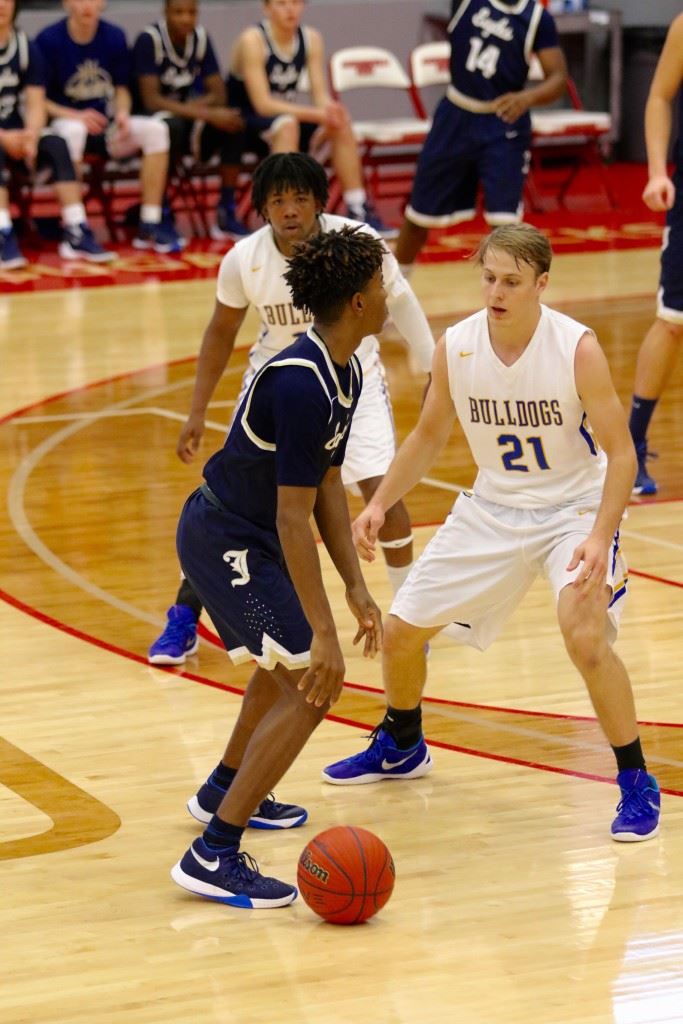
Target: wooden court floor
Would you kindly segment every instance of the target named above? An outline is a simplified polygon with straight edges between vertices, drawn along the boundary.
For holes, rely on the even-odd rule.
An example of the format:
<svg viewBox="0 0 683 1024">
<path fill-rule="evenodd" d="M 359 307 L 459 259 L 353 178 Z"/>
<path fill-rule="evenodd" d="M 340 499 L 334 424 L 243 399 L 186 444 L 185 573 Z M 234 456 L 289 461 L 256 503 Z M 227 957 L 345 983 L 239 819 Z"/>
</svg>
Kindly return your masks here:
<svg viewBox="0 0 683 1024">
<path fill-rule="evenodd" d="M 659 500 L 632 505 L 622 533 L 631 568 L 630 595 L 617 648 L 632 673 L 646 755 L 664 790 L 661 836 L 648 844 L 619 845 L 608 838 L 617 796 L 613 764 L 580 681 L 562 649 L 548 592 L 539 582 L 486 655 L 436 640 L 430 658 L 425 724 L 436 770 L 423 781 L 346 789 L 321 784 L 320 767 L 360 748 L 382 710 L 380 667 L 355 656 L 340 586 L 322 555 L 348 661 L 345 694 L 278 789 L 278 796 L 308 806 L 310 823 L 287 834 L 248 833 L 245 845 L 265 871 L 293 881 L 299 853 L 310 836 L 336 823 L 354 823 L 377 831 L 393 851 L 397 884 L 387 908 L 367 925 L 345 929 L 323 924 L 300 901 L 280 911 L 242 912 L 196 899 L 174 887 L 167 872 L 197 832 L 183 805 L 221 754 L 249 669 L 231 669 L 207 621 L 200 652 L 181 670 L 152 669 L 145 658 L 178 585 L 173 531 L 182 502 L 200 478 L 203 459 L 190 469 L 175 459 L 175 439 L 187 409 L 199 340 L 214 301 L 210 281 L 0 296 L 0 482 L 0 627 L 2 634 L 0 769 L 0 873 L 2 893 L 0 1020 L 5 1024 L 343 1024 L 371 1019 L 376 1024 L 649 1024 L 683 1021 L 683 718 L 680 695 L 683 613 L 683 366 L 658 411 L 652 434 Z M 653 316 L 657 251 L 561 256 L 553 268 L 548 300 L 595 328 L 609 356 L 619 391 L 628 402 L 637 347 Z M 444 455 L 409 500 L 419 550 L 474 472 L 457 430 Z M 419 267 L 413 282 L 436 332 L 478 306 L 476 272 L 465 264 Z M 422 382 L 411 376 L 402 346 L 389 336 L 384 349 L 400 436 L 417 415 Z M 209 413 L 205 456 L 221 443 L 255 325 L 252 317 Z M 385 608 L 390 594 L 381 565 L 367 571 L 372 590 Z"/>
</svg>

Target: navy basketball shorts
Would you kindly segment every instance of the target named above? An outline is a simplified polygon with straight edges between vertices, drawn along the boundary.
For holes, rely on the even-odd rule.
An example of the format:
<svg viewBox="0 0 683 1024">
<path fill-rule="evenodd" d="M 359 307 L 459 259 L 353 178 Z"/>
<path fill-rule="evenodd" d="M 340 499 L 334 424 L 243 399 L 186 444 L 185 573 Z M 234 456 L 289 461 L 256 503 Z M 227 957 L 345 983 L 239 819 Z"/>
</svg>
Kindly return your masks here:
<svg viewBox="0 0 683 1024">
<path fill-rule="evenodd" d="M 263 668 L 272 669 L 279 662 L 291 669 L 305 668 L 309 664 L 312 633 L 286 568 L 281 549 L 273 535 L 211 503 L 199 489 L 190 495 L 181 513 L 177 531 L 177 549 L 182 570 L 209 614 L 234 664 L 253 659 Z"/>
<path fill-rule="evenodd" d="M 657 303 L 657 314 L 659 318 L 672 323 L 683 324 L 683 170 L 679 166 L 673 177 L 676 193 L 674 205 L 667 215 L 661 257 L 661 271 Z"/>
<path fill-rule="evenodd" d="M 485 215 L 488 222 L 493 224 L 514 223 L 521 220 L 523 186 L 528 171 L 530 136 L 527 116 L 514 125 L 507 125 L 493 114 L 477 114 L 463 110 L 444 97 L 437 107 L 432 126 L 419 158 L 411 198 L 406 210 L 407 219 L 422 227 L 446 227 L 474 217 L 478 186 L 481 181 L 484 194 Z"/>
</svg>

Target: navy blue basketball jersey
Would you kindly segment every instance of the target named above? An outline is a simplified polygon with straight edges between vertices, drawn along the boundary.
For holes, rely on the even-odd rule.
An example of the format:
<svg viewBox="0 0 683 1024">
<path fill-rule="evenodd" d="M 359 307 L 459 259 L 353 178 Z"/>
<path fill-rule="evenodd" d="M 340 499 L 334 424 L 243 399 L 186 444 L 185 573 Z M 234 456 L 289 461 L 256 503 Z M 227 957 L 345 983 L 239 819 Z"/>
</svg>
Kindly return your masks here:
<svg viewBox="0 0 683 1024">
<path fill-rule="evenodd" d="M 451 59 L 450 66 L 452 85 L 461 93 L 468 97 L 482 101 L 491 101 L 504 93 L 522 91 L 527 80 L 531 55 L 540 50 L 558 46 L 557 30 L 553 18 L 537 0 L 522 0 L 508 4 L 498 0 L 454 0 L 451 20 L 447 29 L 451 45 Z"/>
<path fill-rule="evenodd" d="M 113 115 L 113 99 L 115 86 L 129 86 L 129 55 L 125 35 L 122 29 L 103 20 L 99 21 L 95 35 L 89 43 L 81 44 L 74 41 L 69 34 L 66 18 L 41 30 L 35 40 L 44 57 L 46 68 L 46 89 L 48 99 L 63 106 L 79 109 L 92 108 L 109 117 Z"/>
<path fill-rule="evenodd" d="M 5 47 L 0 49 L 0 128 L 7 130 L 23 128 L 23 121 L 21 111 L 21 93 L 25 86 L 44 86 L 44 71 L 41 56 L 35 45 L 29 41 L 25 33 L 20 30 L 13 30 Z"/>
<path fill-rule="evenodd" d="M 352 416 L 358 401 L 362 384 L 362 371 L 356 355 L 343 367 L 334 364 L 321 336 L 311 327 L 308 332 L 279 353 L 258 371 L 238 409 L 223 449 L 213 455 L 204 468 L 206 482 L 227 511 L 276 536 L 277 486 L 317 488 L 330 467 L 342 465 Z"/>
<path fill-rule="evenodd" d="M 185 102 L 193 96 L 204 92 L 204 79 L 221 73 L 211 40 L 203 26 L 199 26 L 188 36 L 182 54 L 177 51 L 168 33 L 166 21 L 161 20 L 145 28 L 136 41 L 133 48 L 133 68 L 135 76 L 151 75 L 159 78 L 161 94 L 179 102 Z"/>
<path fill-rule="evenodd" d="M 300 25 L 297 32 L 297 43 L 293 54 L 289 56 L 279 51 L 271 35 L 268 22 L 264 21 L 257 24 L 263 36 L 267 52 L 265 68 L 271 92 L 278 94 L 280 98 L 288 100 L 300 89 L 300 81 L 307 63 L 307 52 L 305 31 Z M 245 111 L 251 111 L 253 108 L 243 81 L 231 73 L 228 88 L 230 102 Z"/>
</svg>

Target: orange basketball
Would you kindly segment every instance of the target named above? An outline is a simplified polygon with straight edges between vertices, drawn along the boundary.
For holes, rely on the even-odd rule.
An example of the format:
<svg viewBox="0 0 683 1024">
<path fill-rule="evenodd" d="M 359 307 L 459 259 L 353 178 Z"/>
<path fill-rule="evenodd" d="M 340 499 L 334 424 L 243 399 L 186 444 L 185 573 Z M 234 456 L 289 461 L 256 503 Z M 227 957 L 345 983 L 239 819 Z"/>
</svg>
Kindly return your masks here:
<svg viewBox="0 0 683 1024">
<path fill-rule="evenodd" d="M 336 924 L 358 924 L 370 918 L 386 904 L 393 890 L 395 879 L 395 868 L 391 854 L 382 840 L 368 830 L 353 826 L 337 826 L 322 832 L 313 838 L 303 850 L 298 862 L 297 883 L 304 900 L 310 908 L 327 921 Z"/>
</svg>

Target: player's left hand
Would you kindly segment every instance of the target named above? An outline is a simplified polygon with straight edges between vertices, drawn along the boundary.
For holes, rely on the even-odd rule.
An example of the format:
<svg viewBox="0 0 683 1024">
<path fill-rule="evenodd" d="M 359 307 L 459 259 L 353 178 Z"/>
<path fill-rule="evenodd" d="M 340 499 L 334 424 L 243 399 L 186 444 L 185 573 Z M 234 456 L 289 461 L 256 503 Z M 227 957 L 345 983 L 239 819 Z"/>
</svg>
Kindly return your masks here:
<svg viewBox="0 0 683 1024">
<path fill-rule="evenodd" d="M 374 658 L 382 646 L 382 635 L 383 631 L 380 610 L 372 598 L 364 585 L 353 588 L 349 588 L 346 592 L 346 599 L 350 609 L 358 622 L 359 627 L 352 643 L 356 646 L 364 637 L 363 657 Z"/>
<path fill-rule="evenodd" d="M 506 123 L 511 124 L 518 120 L 529 108 L 529 103 L 524 91 L 503 94 L 496 99 L 494 103 L 494 111 L 497 116 Z"/>
<path fill-rule="evenodd" d="M 602 540 L 590 535 L 575 549 L 567 569 L 568 573 L 580 567 L 580 571 L 572 584 L 573 588 L 580 591 L 583 596 L 587 596 L 596 590 L 605 586 L 608 558 L 608 548 Z"/>
</svg>

